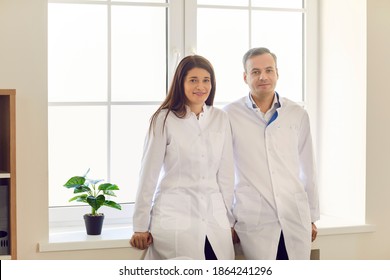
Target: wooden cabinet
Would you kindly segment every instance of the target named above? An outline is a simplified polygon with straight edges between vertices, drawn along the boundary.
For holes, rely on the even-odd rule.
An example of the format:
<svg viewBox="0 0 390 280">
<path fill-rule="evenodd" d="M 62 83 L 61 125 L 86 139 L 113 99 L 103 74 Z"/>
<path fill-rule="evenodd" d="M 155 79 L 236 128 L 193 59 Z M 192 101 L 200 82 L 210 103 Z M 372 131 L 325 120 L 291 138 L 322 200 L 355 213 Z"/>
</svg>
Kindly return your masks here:
<svg viewBox="0 0 390 280">
<path fill-rule="evenodd" d="M 1 201 L 0 210 L 3 214 L 0 220 L 0 259 L 17 259 L 16 240 L 16 146 L 15 105 L 15 98 L 16 90 L 12 89 L 0 89 L 0 189 L 0 197 Z"/>
</svg>

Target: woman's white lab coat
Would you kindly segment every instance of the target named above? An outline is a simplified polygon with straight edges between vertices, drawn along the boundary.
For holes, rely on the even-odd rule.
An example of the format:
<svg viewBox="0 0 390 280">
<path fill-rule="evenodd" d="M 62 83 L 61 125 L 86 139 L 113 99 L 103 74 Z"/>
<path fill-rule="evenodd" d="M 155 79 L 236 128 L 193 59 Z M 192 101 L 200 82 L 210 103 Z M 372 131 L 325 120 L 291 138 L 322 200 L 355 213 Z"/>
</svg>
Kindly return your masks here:
<svg viewBox="0 0 390 280">
<path fill-rule="evenodd" d="M 233 213 L 237 221 L 235 228 L 239 236 L 244 255 L 248 259 L 275 259 L 281 230 L 282 230 L 289 259 L 309 259 L 311 248 L 311 223 L 319 219 L 318 191 L 315 181 L 314 161 L 308 116 L 305 110 L 297 104 L 284 98 L 280 99 L 280 106 L 277 110 L 278 116 L 273 122 L 267 125 L 260 116 L 261 112 L 252 106 L 249 95 L 225 107 L 231 122 L 236 173 L 235 196 L 236 200 Z"/>
<path fill-rule="evenodd" d="M 180 258 L 205 259 L 204 252 L 205 237 L 207 236 L 218 259 L 234 259 L 234 251 L 232 243 L 231 231 L 234 221 L 231 211 L 234 183 L 234 172 L 230 125 L 226 113 L 214 107 L 205 106 L 199 120 L 187 107 L 187 117 L 181 120 L 170 111 L 163 133 L 162 126 L 166 113 L 165 109 L 160 113 L 153 131 L 146 136 L 142 164 L 133 220 L 134 232 L 145 232 L 149 230 L 153 237 L 153 243 L 146 253 L 146 259 L 165 259 Z"/>
</svg>

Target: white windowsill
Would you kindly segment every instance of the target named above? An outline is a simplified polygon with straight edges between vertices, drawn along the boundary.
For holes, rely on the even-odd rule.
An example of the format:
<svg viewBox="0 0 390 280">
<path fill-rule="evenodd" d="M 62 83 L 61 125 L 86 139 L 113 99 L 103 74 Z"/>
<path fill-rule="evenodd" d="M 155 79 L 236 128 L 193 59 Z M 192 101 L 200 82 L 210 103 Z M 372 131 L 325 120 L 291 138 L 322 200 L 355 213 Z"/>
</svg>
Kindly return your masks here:
<svg viewBox="0 0 390 280">
<path fill-rule="evenodd" d="M 117 248 L 130 248 L 129 240 L 133 232 L 131 224 L 119 224 L 117 225 L 104 225 L 101 236 L 91 236 L 86 234 L 84 226 L 72 226 L 52 229 L 49 235 L 49 241 L 44 241 L 39 243 L 39 252 L 66 251 Z M 320 221 L 316 223 L 318 228 L 318 234 L 319 236 L 363 233 L 374 232 L 376 229 L 375 225 L 365 224 L 344 220 L 338 218 L 326 216 L 322 216 Z"/>
<path fill-rule="evenodd" d="M 39 242 L 39 252 L 62 251 L 82 250 L 116 248 L 123 248 L 130 247 L 129 240 L 133 232 L 131 225 L 125 225 L 121 224 L 119 225 L 103 225 L 102 235 L 87 235 L 84 226 L 75 226 L 54 229 L 50 232 L 48 242 Z"/>
<path fill-rule="evenodd" d="M 318 230 L 318 236 L 332 235 L 349 234 L 361 233 L 376 232 L 376 226 L 362 222 L 353 221 L 336 217 L 322 215 L 321 220 L 316 223 Z"/>
</svg>

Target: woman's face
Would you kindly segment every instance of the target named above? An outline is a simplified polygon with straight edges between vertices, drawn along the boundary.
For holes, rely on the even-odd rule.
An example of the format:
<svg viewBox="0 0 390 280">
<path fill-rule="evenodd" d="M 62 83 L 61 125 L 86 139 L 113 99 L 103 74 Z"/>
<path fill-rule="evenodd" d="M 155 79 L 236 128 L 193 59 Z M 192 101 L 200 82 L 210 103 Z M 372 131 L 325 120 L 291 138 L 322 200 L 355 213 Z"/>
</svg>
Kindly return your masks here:
<svg viewBox="0 0 390 280">
<path fill-rule="evenodd" d="M 197 108 L 202 107 L 209 96 L 212 87 L 211 82 L 211 77 L 209 72 L 204 69 L 200 68 L 194 68 L 189 70 L 186 76 L 184 82 L 184 87 L 185 95 L 187 100 L 185 104 L 191 107 L 189 108 Z"/>
</svg>

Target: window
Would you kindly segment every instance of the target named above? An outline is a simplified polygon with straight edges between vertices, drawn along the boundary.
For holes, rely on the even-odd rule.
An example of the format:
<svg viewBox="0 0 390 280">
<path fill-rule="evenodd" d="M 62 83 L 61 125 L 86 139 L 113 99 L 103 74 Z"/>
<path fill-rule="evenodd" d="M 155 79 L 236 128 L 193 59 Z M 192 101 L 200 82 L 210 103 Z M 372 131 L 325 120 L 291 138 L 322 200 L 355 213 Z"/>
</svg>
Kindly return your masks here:
<svg viewBox="0 0 390 280">
<path fill-rule="evenodd" d="M 50 207 L 68 206 L 69 191 L 61 187 L 67 177 L 82 174 L 91 167 L 91 176 L 109 180 L 118 184 L 121 188 L 118 201 L 122 203 L 133 201 L 138 173 L 137 166 L 142 151 L 143 135 L 146 129 L 149 116 L 163 98 L 166 90 L 167 72 L 167 13 L 169 6 L 165 1 L 149 1 L 143 5 L 142 1 L 129 1 L 119 4 L 114 1 L 78 1 L 78 3 L 49 3 L 49 165 Z"/>
<path fill-rule="evenodd" d="M 280 78 L 277 89 L 289 98 L 306 105 L 307 71 L 307 46 L 315 40 L 314 33 L 306 23 L 310 15 L 310 8 L 305 6 L 303 0 L 215 0 L 127 1 L 104 0 L 94 1 L 83 0 L 73 1 L 48 1 L 49 88 L 49 203 L 51 220 L 63 219 L 59 213 L 63 210 L 67 213 L 78 211 L 77 203 L 69 204 L 68 200 L 72 194 L 62 186 L 70 176 L 81 175 L 91 167 L 91 177 L 97 177 L 118 184 L 121 189 L 116 200 L 124 205 L 123 217 L 131 217 L 131 206 L 135 199 L 143 143 L 150 116 L 162 101 L 169 85 L 173 70 L 182 57 L 191 53 L 196 53 L 207 57 L 215 67 L 218 87 L 215 102 L 221 106 L 244 95 L 248 90 L 242 79 L 243 73 L 241 57 L 248 48 L 255 46 L 267 46 L 280 58 L 278 65 Z"/>
<path fill-rule="evenodd" d="M 236 1 L 213 1 L 203 0 L 198 2 L 196 22 L 197 22 L 196 39 L 197 52 L 210 58 L 215 68 L 216 74 L 219 80 L 216 101 L 231 101 L 239 98 L 248 90 L 242 79 L 243 68 L 240 57 L 251 47 L 260 46 L 266 46 L 277 55 L 279 72 L 278 90 L 288 97 L 299 102 L 304 102 L 303 89 L 303 81 L 304 23 L 305 11 L 302 0 L 288 1 L 283 0 L 273 1 L 250 1 L 246 0 Z"/>
</svg>

